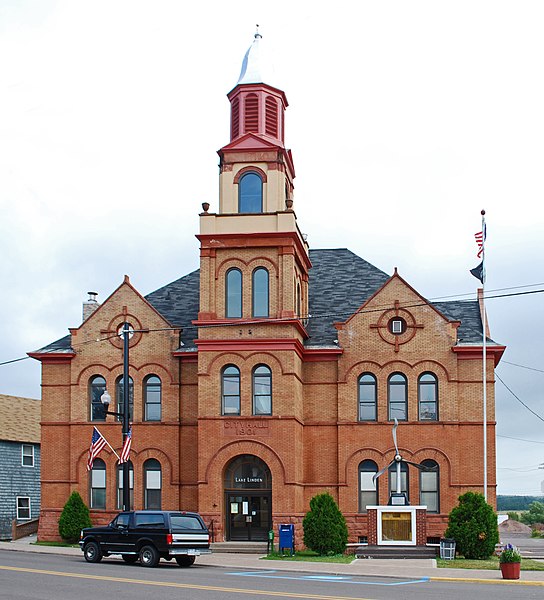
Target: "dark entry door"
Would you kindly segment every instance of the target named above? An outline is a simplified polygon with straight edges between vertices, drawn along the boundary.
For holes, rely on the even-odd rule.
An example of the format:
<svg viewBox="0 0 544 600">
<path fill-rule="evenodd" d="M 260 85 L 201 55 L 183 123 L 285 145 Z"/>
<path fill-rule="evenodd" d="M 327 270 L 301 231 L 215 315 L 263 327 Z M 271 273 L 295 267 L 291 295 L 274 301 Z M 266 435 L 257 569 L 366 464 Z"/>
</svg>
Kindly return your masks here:
<svg viewBox="0 0 544 600">
<path fill-rule="evenodd" d="M 244 491 L 239 493 L 231 492 L 227 493 L 228 527 L 228 536 L 231 541 L 266 541 L 268 533 L 271 527 L 271 493 L 257 491 L 251 492 Z"/>
</svg>

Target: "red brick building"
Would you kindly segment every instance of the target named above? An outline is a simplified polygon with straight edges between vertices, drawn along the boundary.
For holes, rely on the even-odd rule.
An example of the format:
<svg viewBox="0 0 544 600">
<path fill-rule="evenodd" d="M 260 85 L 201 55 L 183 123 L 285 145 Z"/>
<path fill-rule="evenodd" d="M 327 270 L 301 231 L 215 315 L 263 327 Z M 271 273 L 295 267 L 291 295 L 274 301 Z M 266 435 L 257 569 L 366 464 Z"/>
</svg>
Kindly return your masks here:
<svg viewBox="0 0 544 600">
<path fill-rule="evenodd" d="M 482 324 L 479 301 L 428 302 L 395 271 L 391 277 L 345 249 L 311 250 L 299 229 L 293 205 L 294 159 L 284 143 L 285 93 L 262 81 L 256 61 L 259 35 L 245 57 L 239 82 L 228 95 L 231 105 L 231 140 L 220 151 L 219 208 L 211 213 L 206 203 L 200 216 L 200 268 L 143 298 L 127 278 L 100 306 L 92 296 L 84 306 L 84 323 L 70 329 L 69 335 L 30 355 L 43 363 L 41 540 L 58 538 L 57 519 L 72 490 L 78 490 L 90 506 L 93 522 L 105 522 L 119 509 L 121 480 L 116 455 L 106 447 L 88 472 L 85 464 L 94 425 L 120 453 L 121 424 L 104 414 L 101 397 L 107 387 L 115 405 L 123 395 L 123 349 L 117 333 L 126 321 L 134 330 L 129 349 L 129 383 L 133 429 L 131 486 L 134 508 L 197 509 L 213 527 L 216 540 L 260 540 L 280 522 L 295 523 L 299 542 L 302 519 L 314 494 L 327 491 L 333 494 L 348 522 L 351 543 L 368 536 L 367 505 L 387 504 L 395 476 L 383 475 L 374 486 L 372 476 L 393 459 L 392 420 L 397 417 L 399 449 L 405 459 L 435 467 L 433 471 L 403 470 L 402 486 L 412 505 L 427 505 L 426 537 L 443 535 L 447 514 L 463 491 L 483 491 Z M 495 503 L 495 451 L 494 368 L 505 349 L 487 339 L 488 501 Z"/>
</svg>

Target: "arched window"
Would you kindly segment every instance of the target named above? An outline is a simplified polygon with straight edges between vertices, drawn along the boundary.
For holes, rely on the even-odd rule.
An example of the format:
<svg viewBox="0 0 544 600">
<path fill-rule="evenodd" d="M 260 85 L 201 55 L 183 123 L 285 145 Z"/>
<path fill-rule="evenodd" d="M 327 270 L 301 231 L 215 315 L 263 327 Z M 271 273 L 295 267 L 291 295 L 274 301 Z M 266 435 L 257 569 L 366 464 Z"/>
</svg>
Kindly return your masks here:
<svg viewBox="0 0 544 600">
<path fill-rule="evenodd" d="M 124 380 L 123 376 L 119 376 L 116 381 L 116 394 L 117 408 L 116 412 L 123 415 L 124 401 Z M 133 380 L 129 376 L 129 420 L 132 421 L 133 419 L 133 410 L 134 388 Z M 122 417 L 119 416 L 115 418 L 119 421 L 122 421 Z"/>
<path fill-rule="evenodd" d="M 106 509 L 106 466 L 104 461 L 99 458 L 95 458 L 94 460 L 92 469 L 90 473 L 90 507 L 94 509 Z"/>
<path fill-rule="evenodd" d="M 149 375 L 144 380 L 144 421 L 161 421 L 161 379 L 155 375 Z"/>
<path fill-rule="evenodd" d="M 373 481 L 373 477 L 378 471 L 377 464 L 371 460 L 364 460 L 359 465 L 359 512 L 363 513 L 367 512 L 367 506 L 373 506 L 378 505 L 378 480 Z"/>
<path fill-rule="evenodd" d="M 161 498 L 162 482 L 161 465 L 159 461 L 155 459 L 147 459 L 143 465 L 144 473 L 144 509 L 161 510 Z"/>
<path fill-rule="evenodd" d="M 358 384 L 358 400 L 359 406 L 358 417 L 359 421 L 377 421 L 377 386 L 376 377 L 369 373 L 364 373 L 359 377 Z"/>
<path fill-rule="evenodd" d="M 240 372 L 238 368 L 232 365 L 231 365 L 224 368 L 222 372 L 222 415 L 240 415 Z"/>
<path fill-rule="evenodd" d="M 434 470 L 430 471 L 420 471 L 420 505 L 427 505 L 427 512 L 436 513 L 440 513 L 439 490 L 439 467 L 436 461 L 428 459 L 423 461 L 421 464 Z"/>
<path fill-rule="evenodd" d="M 121 465 L 117 465 L 117 508 L 120 510 L 124 509 L 123 504 L 123 464 L 119 464 Z M 130 510 L 133 510 L 134 504 L 134 474 L 132 461 L 129 461 L 129 472 L 130 506 Z"/>
<path fill-rule="evenodd" d="M 272 415 L 272 374 L 270 368 L 265 365 L 258 365 L 253 371 L 253 415 Z"/>
<path fill-rule="evenodd" d="M 409 499 L 409 485 L 408 468 L 405 462 L 401 462 L 401 493 L 406 494 L 406 498 Z M 397 489 L 397 463 L 393 463 L 389 468 L 389 493 L 396 493 Z"/>
<path fill-rule="evenodd" d="M 101 397 L 106 389 L 106 382 L 103 376 L 97 375 L 91 378 L 89 382 L 89 391 L 91 415 L 91 421 L 102 421 L 106 418 L 104 406 L 101 401 Z"/>
<path fill-rule="evenodd" d="M 400 421 L 404 421 L 408 419 L 407 412 L 407 379 L 402 373 L 393 373 L 388 380 L 388 394 L 389 420 L 393 420 L 396 418 Z"/>
<path fill-rule="evenodd" d="M 256 172 L 248 172 L 241 177 L 239 181 L 239 213 L 263 213 L 263 185 L 261 177 Z"/>
<path fill-rule="evenodd" d="M 259 267 L 253 271 L 252 282 L 252 317 L 269 317 L 269 274 L 266 268 Z"/>
<path fill-rule="evenodd" d="M 418 380 L 418 394 L 419 416 L 419 420 L 429 420 L 434 421 L 438 420 L 438 381 L 435 375 L 431 373 L 423 373 Z"/>
<path fill-rule="evenodd" d="M 242 272 L 238 269 L 234 268 L 228 270 L 226 274 L 226 318 L 242 318 Z"/>
</svg>

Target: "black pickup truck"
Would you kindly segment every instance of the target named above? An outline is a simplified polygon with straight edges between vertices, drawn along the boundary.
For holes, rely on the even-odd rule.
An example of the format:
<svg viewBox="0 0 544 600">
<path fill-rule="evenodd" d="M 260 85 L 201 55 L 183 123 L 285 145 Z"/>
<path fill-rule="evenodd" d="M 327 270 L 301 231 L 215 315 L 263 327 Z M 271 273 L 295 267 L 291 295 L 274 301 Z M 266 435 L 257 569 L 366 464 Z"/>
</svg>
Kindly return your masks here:
<svg viewBox="0 0 544 600">
<path fill-rule="evenodd" d="M 199 513 L 180 511 L 159 511 L 146 510 L 121 512 L 106 526 L 82 529 L 79 544 L 88 562 L 98 562 L 104 557 L 115 554 L 121 555 L 125 562 L 134 563 L 139 559 L 141 566 L 155 567 L 161 558 L 168 560 L 174 558 L 180 567 L 190 567 L 194 562 L 197 555 L 211 553 L 209 532 Z"/>
</svg>

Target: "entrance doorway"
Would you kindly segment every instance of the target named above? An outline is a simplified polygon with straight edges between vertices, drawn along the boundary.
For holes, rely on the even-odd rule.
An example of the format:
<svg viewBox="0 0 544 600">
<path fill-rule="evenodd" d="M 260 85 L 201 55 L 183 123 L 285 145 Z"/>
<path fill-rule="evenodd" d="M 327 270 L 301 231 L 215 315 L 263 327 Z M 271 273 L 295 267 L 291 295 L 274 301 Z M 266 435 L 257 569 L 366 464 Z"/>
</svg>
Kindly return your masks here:
<svg viewBox="0 0 544 600">
<path fill-rule="evenodd" d="M 272 508 L 271 475 L 268 466 L 258 457 L 251 455 L 241 455 L 233 460 L 226 469 L 224 482 L 226 514 L 226 529 L 227 539 L 231 541 L 266 541 L 268 533 L 272 526 Z"/>
</svg>

